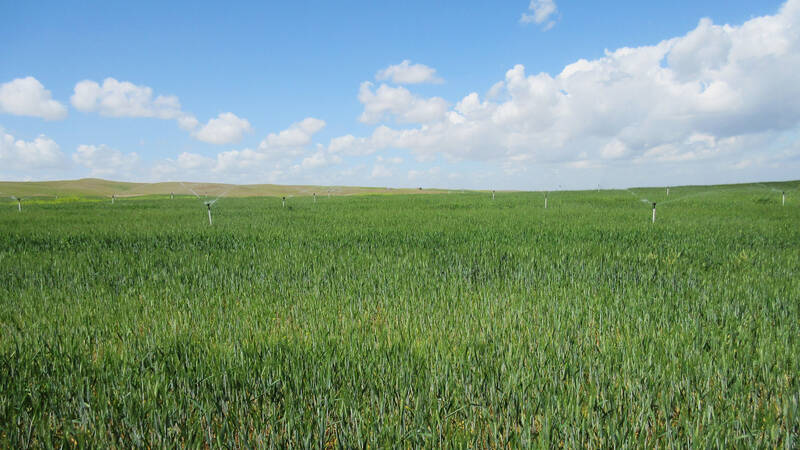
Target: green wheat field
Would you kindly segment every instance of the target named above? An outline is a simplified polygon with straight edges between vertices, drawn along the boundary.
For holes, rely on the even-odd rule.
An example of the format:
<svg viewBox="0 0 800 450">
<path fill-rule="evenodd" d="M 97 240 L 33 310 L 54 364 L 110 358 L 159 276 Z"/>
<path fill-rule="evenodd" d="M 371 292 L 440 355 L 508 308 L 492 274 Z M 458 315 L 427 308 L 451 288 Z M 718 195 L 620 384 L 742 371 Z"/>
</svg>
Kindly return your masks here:
<svg viewBox="0 0 800 450">
<path fill-rule="evenodd" d="M 452 447 L 798 447 L 800 424 L 800 182 L 715 186 L 646 189 L 550 192 L 546 210 L 542 192 L 468 192 L 290 197 L 284 208 L 279 197 L 222 197 L 212 206 L 213 226 L 209 226 L 205 205 L 193 195 L 151 195 L 129 198 L 83 197 L 23 197 L 21 213 L 15 200 L 5 197 L 0 208 L 0 447 L 309 447 L 313 448 Z M 654 224 L 651 201 L 659 203 Z"/>
</svg>

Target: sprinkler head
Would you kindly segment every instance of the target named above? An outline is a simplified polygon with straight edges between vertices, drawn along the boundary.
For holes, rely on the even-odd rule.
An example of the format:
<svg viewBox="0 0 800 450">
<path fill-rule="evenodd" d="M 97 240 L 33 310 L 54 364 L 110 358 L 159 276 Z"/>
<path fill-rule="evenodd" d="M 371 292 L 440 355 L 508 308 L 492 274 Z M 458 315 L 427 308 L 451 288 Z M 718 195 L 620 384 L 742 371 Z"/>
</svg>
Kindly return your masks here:
<svg viewBox="0 0 800 450">
<path fill-rule="evenodd" d="M 654 203 L 651 205 L 653 205 L 653 209 L 657 208 L 656 207 L 656 202 L 652 202 Z"/>
</svg>

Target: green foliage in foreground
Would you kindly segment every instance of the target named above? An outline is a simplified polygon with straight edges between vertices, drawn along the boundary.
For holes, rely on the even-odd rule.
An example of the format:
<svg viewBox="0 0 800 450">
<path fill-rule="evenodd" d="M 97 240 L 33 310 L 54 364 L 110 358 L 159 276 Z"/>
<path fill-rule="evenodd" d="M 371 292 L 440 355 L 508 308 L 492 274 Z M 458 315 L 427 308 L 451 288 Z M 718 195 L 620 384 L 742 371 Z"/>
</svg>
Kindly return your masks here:
<svg viewBox="0 0 800 450">
<path fill-rule="evenodd" d="M 0 202 L 0 447 L 53 446 L 305 446 L 312 447 L 455 446 L 689 446 L 706 447 L 797 446 L 800 429 L 800 193 L 794 190 L 783 207 L 775 184 L 711 188 L 673 188 L 667 200 L 663 189 L 551 193 L 546 211 L 541 193 L 455 194 L 431 196 L 292 198 L 283 209 L 278 198 L 222 199 L 214 205 L 214 227 L 208 227 L 205 206 L 194 198 L 32 204 L 18 214 L 15 203 Z M 651 224 L 651 206 L 640 199 L 659 201 L 657 223 Z"/>
</svg>

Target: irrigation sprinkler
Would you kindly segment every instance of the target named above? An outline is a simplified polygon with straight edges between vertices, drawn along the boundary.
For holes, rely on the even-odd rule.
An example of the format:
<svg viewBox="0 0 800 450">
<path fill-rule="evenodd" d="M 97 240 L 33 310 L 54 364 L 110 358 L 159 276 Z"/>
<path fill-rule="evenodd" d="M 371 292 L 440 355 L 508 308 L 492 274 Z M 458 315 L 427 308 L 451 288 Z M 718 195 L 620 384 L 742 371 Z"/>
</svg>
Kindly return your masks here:
<svg viewBox="0 0 800 450">
<path fill-rule="evenodd" d="M 200 195 L 196 192 L 190 187 L 186 186 L 183 182 L 180 182 L 180 183 L 183 187 L 187 189 L 199 199 L 201 199 Z"/>
<path fill-rule="evenodd" d="M 544 203 L 544 208 L 547 209 L 548 197 L 548 192 L 545 192 Z"/>
<path fill-rule="evenodd" d="M 656 217 L 656 202 L 653 202 L 652 205 L 653 206 L 652 213 L 652 223 L 655 223 Z"/>
<path fill-rule="evenodd" d="M 496 191 L 492 190 L 492 200 L 496 199 L 495 198 L 495 192 Z"/>
<path fill-rule="evenodd" d="M 282 205 L 285 209 L 286 198 L 285 195 L 283 198 L 282 196 Z"/>
<path fill-rule="evenodd" d="M 211 206 L 215 203 L 221 198 L 228 192 L 233 188 L 229 186 L 229 188 L 212 200 L 203 202 L 207 208 L 208 218 L 210 227 L 213 224 L 212 219 Z M 199 195 L 193 190 L 182 183 L 181 184 L 194 194 L 197 198 L 202 200 L 201 196 Z M 209 197 L 207 193 L 203 195 L 205 198 Z M 171 195 L 172 198 L 172 192 Z"/>
<path fill-rule="evenodd" d="M 13 196 L 10 198 L 17 200 L 18 204 L 18 212 L 21 212 L 21 198 L 20 198 Z"/>
<path fill-rule="evenodd" d="M 670 189 L 668 185 L 666 188 L 666 195 L 668 198 L 669 194 Z"/>
<path fill-rule="evenodd" d="M 171 191 L 170 196 L 171 200 L 174 199 L 174 193 L 172 192 Z"/>
<path fill-rule="evenodd" d="M 314 191 L 313 196 L 313 202 L 316 203 L 316 194 Z"/>
<path fill-rule="evenodd" d="M 785 191 L 782 191 L 782 206 L 785 206 Z"/>
<path fill-rule="evenodd" d="M 112 202 L 112 206 L 114 204 L 115 200 L 115 194 L 112 194 L 111 198 Z"/>
</svg>

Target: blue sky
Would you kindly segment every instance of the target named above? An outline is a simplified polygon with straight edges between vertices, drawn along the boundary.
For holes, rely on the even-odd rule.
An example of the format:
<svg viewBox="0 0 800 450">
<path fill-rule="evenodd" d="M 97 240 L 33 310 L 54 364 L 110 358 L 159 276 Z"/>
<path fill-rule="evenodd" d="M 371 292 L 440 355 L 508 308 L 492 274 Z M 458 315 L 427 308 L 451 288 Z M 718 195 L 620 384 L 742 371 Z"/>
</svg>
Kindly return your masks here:
<svg viewBox="0 0 800 450">
<path fill-rule="evenodd" d="M 66 179 L 90 176 L 129 181 L 183 180 L 258 183 L 530 189 L 610 187 L 796 179 L 800 163 L 800 88 L 794 86 L 800 63 L 800 2 L 579 2 L 538 0 L 493 2 L 299 2 L 236 4 L 193 2 L 7 2 L 0 4 L 4 25 L 0 30 L 0 180 Z"/>
</svg>

